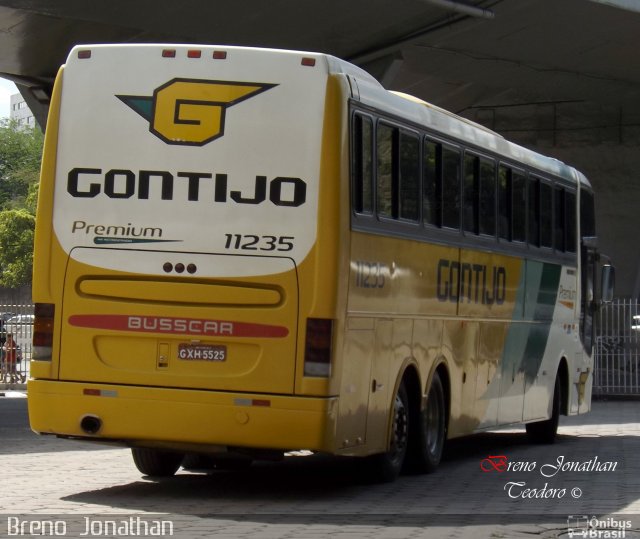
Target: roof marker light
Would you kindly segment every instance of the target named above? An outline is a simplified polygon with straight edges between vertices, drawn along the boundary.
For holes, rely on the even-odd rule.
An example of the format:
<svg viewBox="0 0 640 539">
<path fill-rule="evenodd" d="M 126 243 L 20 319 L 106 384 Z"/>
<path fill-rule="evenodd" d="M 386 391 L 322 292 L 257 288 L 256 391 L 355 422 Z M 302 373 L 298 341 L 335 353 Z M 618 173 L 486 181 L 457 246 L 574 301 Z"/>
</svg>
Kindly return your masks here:
<svg viewBox="0 0 640 539">
<path fill-rule="evenodd" d="M 176 54 L 176 50 L 174 49 L 163 49 L 162 53 L 162 57 L 167 58 L 175 58 Z"/>
<path fill-rule="evenodd" d="M 78 51 L 77 56 L 80 59 L 86 59 L 91 58 L 91 50 L 84 49 Z"/>
<path fill-rule="evenodd" d="M 201 58 L 201 51 L 199 50 L 188 50 L 187 56 L 189 57 L 187 58 Z"/>
<path fill-rule="evenodd" d="M 213 51 L 213 56 L 212 54 L 213 59 L 226 59 L 227 57 L 227 52 L 225 51 Z"/>
<path fill-rule="evenodd" d="M 314 67 L 316 63 L 316 59 L 315 58 L 305 57 L 301 59 L 301 65 L 305 66 Z"/>
</svg>

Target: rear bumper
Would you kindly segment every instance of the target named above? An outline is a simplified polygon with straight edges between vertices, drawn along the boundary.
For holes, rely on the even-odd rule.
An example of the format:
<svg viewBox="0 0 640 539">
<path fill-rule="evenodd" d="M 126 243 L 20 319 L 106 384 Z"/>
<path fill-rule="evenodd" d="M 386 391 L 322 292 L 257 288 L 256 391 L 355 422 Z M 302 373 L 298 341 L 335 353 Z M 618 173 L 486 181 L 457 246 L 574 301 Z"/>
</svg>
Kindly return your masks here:
<svg viewBox="0 0 640 539">
<path fill-rule="evenodd" d="M 337 411 L 337 398 L 283 396 L 177 389 L 41 380 L 29 380 L 28 385 L 28 403 L 31 428 L 38 433 L 87 438 L 99 441 L 113 441 L 128 445 L 158 445 L 169 448 L 181 449 L 192 446 L 203 446 L 225 446 L 274 449 L 305 449 L 334 452 L 335 426 Z M 80 428 L 80 421 L 87 415 L 99 417 L 103 425 L 95 435 L 89 435 Z M 92 394 L 85 394 L 87 388 Z"/>
</svg>

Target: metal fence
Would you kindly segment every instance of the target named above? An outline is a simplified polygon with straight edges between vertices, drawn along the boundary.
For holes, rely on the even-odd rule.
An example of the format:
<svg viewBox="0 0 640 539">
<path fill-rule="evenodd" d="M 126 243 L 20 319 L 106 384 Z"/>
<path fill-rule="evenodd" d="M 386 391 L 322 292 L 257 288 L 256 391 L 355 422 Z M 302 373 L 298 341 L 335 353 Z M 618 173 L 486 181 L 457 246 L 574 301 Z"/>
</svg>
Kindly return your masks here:
<svg viewBox="0 0 640 539">
<path fill-rule="evenodd" d="M 603 305 L 599 313 L 596 334 L 595 348 L 594 395 L 627 396 L 640 396 L 640 322 L 639 305 L 637 299 L 616 299 L 612 303 Z"/>
<path fill-rule="evenodd" d="M 14 368 L 7 362 L 5 362 L 4 349 L 0 361 L 2 369 L 0 383 L 20 383 L 28 378 L 30 362 L 32 354 L 33 315 L 34 311 L 32 304 L 0 304 L 0 340 L 2 348 L 6 349 L 7 336 L 11 334 L 17 346 L 16 354 L 19 359 Z"/>
<path fill-rule="evenodd" d="M 594 394 L 602 396 L 640 396 L 640 306 L 637 299 L 616 299 L 612 303 L 604 305 L 598 315 L 594 353 L 595 359 L 594 384 Z M 11 332 L 20 350 L 21 361 L 17 364 L 16 372 L 24 379 L 28 378 L 30 362 L 32 356 L 33 304 L 0 304 L 0 342 L 4 343 L 7 334 Z"/>
</svg>

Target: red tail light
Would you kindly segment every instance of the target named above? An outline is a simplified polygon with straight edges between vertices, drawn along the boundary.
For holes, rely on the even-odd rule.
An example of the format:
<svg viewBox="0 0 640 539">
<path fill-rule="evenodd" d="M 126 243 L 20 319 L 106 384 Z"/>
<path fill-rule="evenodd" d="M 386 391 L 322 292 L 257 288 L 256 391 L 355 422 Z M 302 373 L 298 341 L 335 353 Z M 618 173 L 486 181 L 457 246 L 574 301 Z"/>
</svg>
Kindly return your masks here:
<svg viewBox="0 0 640 539">
<path fill-rule="evenodd" d="M 33 346 L 33 351 L 32 358 L 35 360 L 46 361 L 50 361 L 52 357 L 53 334 L 54 328 L 55 305 L 46 303 L 36 303 L 34 311 Z"/>
<path fill-rule="evenodd" d="M 327 319 L 308 318 L 307 320 L 305 352 L 304 371 L 304 376 L 329 377 L 331 373 L 332 340 L 333 320 Z"/>
</svg>

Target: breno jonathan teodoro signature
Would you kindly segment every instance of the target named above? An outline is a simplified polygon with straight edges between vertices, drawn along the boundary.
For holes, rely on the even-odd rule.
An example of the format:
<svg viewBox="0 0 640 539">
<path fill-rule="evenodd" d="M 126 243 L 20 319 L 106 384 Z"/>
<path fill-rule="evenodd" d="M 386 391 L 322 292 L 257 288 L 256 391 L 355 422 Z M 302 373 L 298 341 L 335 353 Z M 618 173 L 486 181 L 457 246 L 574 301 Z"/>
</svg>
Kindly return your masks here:
<svg viewBox="0 0 640 539">
<path fill-rule="evenodd" d="M 116 519 L 90 518 L 86 516 L 76 522 L 68 522 L 62 519 L 50 520 L 42 520 L 22 519 L 15 516 L 11 516 L 6 519 L 7 531 L 7 536 L 66 536 L 70 532 L 75 536 L 86 537 L 99 536 L 113 537 L 140 536 L 174 536 L 174 522 L 167 520 L 151 520 L 135 516 L 130 516 L 126 518 Z"/>
</svg>

